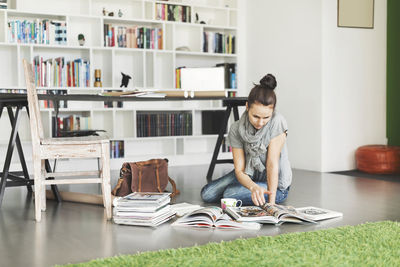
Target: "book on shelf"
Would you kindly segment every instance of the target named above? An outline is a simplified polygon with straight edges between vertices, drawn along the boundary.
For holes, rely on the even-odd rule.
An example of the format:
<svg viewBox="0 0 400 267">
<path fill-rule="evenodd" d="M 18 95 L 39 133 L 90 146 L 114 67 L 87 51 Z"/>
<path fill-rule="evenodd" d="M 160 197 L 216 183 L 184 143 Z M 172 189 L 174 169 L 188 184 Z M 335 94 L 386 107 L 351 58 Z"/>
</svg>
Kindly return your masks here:
<svg viewBox="0 0 400 267">
<path fill-rule="evenodd" d="M 110 158 L 123 158 L 125 153 L 124 152 L 124 140 L 110 140 Z"/>
<path fill-rule="evenodd" d="M 52 20 L 50 23 L 50 28 L 52 27 L 51 25 L 54 25 L 54 33 L 55 44 L 63 45 L 67 45 L 67 25 L 65 21 L 58 21 Z M 50 31 L 52 34 L 53 30 Z"/>
<path fill-rule="evenodd" d="M 40 56 L 35 56 L 33 59 L 33 66 L 35 81 L 36 86 L 41 87 L 88 87 L 90 84 L 90 61 L 80 58 L 74 59 L 75 60 L 66 61 L 64 57 L 61 57 L 46 59 Z"/>
<path fill-rule="evenodd" d="M 192 113 L 185 111 L 179 111 L 175 112 L 137 112 L 136 118 L 137 136 L 140 137 L 169 136 L 181 136 L 192 135 Z"/>
<path fill-rule="evenodd" d="M 113 215 L 113 220 L 116 224 L 120 224 L 155 227 L 169 220 L 175 216 L 175 212 L 170 208 L 170 193 L 135 192 L 123 197 L 116 197 L 113 201 L 114 206 Z"/>
<path fill-rule="evenodd" d="M 18 94 L 25 94 L 27 93 L 25 89 L 0 89 L 0 93 Z"/>
<path fill-rule="evenodd" d="M 266 203 L 262 206 L 254 206 L 232 207 L 227 207 L 226 212 L 233 218 L 238 221 L 245 222 L 256 222 L 268 224 L 275 224 L 279 225 L 285 222 L 298 223 L 302 224 L 317 223 L 304 214 L 297 211 L 294 207 L 290 206 L 286 206 Z"/>
<path fill-rule="evenodd" d="M 202 50 L 203 52 L 214 53 L 235 54 L 235 36 L 231 34 L 220 33 L 216 32 L 205 31 L 203 32 L 202 45 Z"/>
<path fill-rule="evenodd" d="M 228 152 L 232 152 L 232 147 L 228 145 L 226 141 L 226 137 L 223 137 L 221 145 L 221 152 L 224 153 Z"/>
<path fill-rule="evenodd" d="M 39 89 L 38 91 L 37 89 L 38 94 L 57 95 L 67 95 L 69 91 L 65 90 L 43 90 Z M 40 102 L 39 100 L 40 108 L 54 108 L 54 101 L 52 100 L 41 100 Z M 68 101 L 64 100 L 59 100 L 59 104 L 58 102 L 59 108 L 68 108 Z"/>
<path fill-rule="evenodd" d="M 234 91 L 228 91 L 227 94 L 228 94 L 227 97 L 232 98 L 232 97 L 236 97 L 236 93 L 238 92 Z"/>
<path fill-rule="evenodd" d="M 82 131 L 91 129 L 91 117 L 72 114 L 73 115 L 61 116 L 52 116 L 52 136 L 55 137 L 65 137 L 66 133 L 70 133 L 74 131 Z"/>
<path fill-rule="evenodd" d="M 0 9 L 7 9 L 7 0 L 0 0 Z"/>
<path fill-rule="evenodd" d="M 153 28 L 137 26 L 120 26 L 109 24 L 104 24 L 104 46 L 107 47 L 134 48 L 138 48 L 155 49 L 159 50 L 163 49 L 163 32 L 162 28 Z"/>
<path fill-rule="evenodd" d="M 179 89 L 183 88 L 181 86 L 181 69 L 186 67 L 184 66 L 180 66 L 182 67 L 177 67 L 175 70 L 175 88 Z"/>
<path fill-rule="evenodd" d="M 65 21 L 58 21 L 46 19 L 40 19 L 36 19 L 26 20 L 28 19 L 20 20 L 21 19 L 10 20 L 7 22 L 8 30 L 8 43 L 22 43 L 45 44 L 52 45 L 56 44 L 61 45 L 67 45 L 67 29 Z"/>
<path fill-rule="evenodd" d="M 237 88 L 236 73 L 236 63 L 219 63 L 215 65 L 217 66 L 215 67 L 222 67 L 224 68 L 225 88 L 228 89 L 235 89 Z"/>
<path fill-rule="evenodd" d="M 208 228 L 231 229 L 240 229 L 255 230 L 259 230 L 261 226 L 259 223 L 251 222 L 242 222 L 236 221 L 229 217 L 229 215 L 224 213 L 222 209 L 213 205 L 212 207 L 207 207 L 195 210 L 180 218 L 175 221 L 172 225 L 173 226 L 193 227 L 200 228 Z"/>
<path fill-rule="evenodd" d="M 157 20 L 170 21 L 187 22 L 191 22 L 191 7 L 189 6 L 184 5 L 166 4 L 156 3 L 155 8 L 155 19 Z"/>
</svg>

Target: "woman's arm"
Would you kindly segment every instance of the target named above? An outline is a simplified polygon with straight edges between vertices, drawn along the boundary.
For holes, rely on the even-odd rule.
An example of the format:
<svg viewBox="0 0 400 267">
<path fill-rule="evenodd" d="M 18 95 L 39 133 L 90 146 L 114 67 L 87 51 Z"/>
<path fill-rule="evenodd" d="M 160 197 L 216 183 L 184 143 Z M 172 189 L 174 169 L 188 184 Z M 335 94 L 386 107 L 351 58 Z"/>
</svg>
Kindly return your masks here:
<svg viewBox="0 0 400 267">
<path fill-rule="evenodd" d="M 232 153 L 233 153 L 233 157 L 235 172 L 237 178 L 240 183 L 245 187 L 251 191 L 251 195 L 253 203 L 256 205 L 262 205 L 265 203 L 265 199 L 264 195 L 265 193 L 269 194 L 269 192 L 262 187 L 261 187 L 251 180 L 251 178 L 244 172 L 245 168 L 245 157 L 244 150 L 240 148 L 233 148 Z"/>
<path fill-rule="evenodd" d="M 266 161 L 266 166 L 267 182 L 268 188 L 270 192 L 269 199 L 269 203 L 275 204 L 276 193 L 278 184 L 279 162 L 281 151 L 284 144 L 286 140 L 286 133 L 283 133 L 271 139 L 270 143 L 268 147 L 268 155 Z"/>
</svg>

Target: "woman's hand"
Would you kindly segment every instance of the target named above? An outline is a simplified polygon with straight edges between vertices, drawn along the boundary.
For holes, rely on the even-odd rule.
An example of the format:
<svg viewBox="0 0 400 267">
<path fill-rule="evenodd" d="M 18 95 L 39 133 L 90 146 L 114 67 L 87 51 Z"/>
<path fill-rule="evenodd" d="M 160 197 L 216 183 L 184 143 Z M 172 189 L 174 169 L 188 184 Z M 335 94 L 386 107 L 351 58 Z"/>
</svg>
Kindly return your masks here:
<svg viewBox="0 0 400 267">
<path fill-rule="evenodd" d="M 251 195 L 253 203 L 257 206 L 260 206 L 266 203 L 265 199 L 264 194 L 266 194 L 270 195 L 272 193 L 270 192 L 264 188 L 256 184 L 252 186 L 251 186 L 249 190 L 251 191 Z"/>
</svg>

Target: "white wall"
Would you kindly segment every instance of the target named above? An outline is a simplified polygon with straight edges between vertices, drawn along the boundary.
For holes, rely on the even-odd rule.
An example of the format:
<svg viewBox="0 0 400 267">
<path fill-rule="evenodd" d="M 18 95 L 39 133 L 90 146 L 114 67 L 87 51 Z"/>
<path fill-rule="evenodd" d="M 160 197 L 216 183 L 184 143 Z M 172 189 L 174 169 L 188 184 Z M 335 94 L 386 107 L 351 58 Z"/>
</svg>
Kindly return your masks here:
<svg viewBox="0 0 400 267">
<path fill-rule="evenodd" d="M 287 118 L 289 130 L 288 140 L 290 160 L 294 168 L 314 170 L 321 170 L 321 130 L 322 126 L 321 107 L 321 0 L 315 0 L 251 0 L 247 2 L 246 20 L 247 40 L 247 56 L 246 60 L 247 78 L 245 85 L 248 93 L 252 86 L 252 82 L 258 82 L 267 73 L 275 74 L 278 84 L 276 89 L 277 97 L 277 109 Z M 243 63 L 239 61 L 239 65 Z"/>
<path fill-rule="evenodd" d="M 337 28 L 337 0 L 279 0 L 246 0 L 246 33 L 247 37 L 245 62 L 246 70 L 246 81 L 242 84 L 249 90 L 253 81 L 257 82 L 266 73 L 273 73 L 279 82 L 276 91 L 278 98 L 278 109 L 287 119 L 289 126 L 288 144 L 291 163 L 294 168 L 322 171 L 333 171 L 355 169 L 354 152 L 361 145 L 376 143 L 385 143 L 386 139 L 386 14 L 386 0 L 375 0 L 375 29 Z"/>
<path fill-rule="evenodd" d="M 386 13 L 387 7 L 386 0 L 375 0 L 374 21 L 374 29 L 338 28 L 336 24 L 337 10 L 337 0 L 324 0 L 322 7 L 322 96 L 323 101 L 322 105 L 323 109 L 322 145 L 323 149 L 322 158 L 322 171 L 330 171 L 355 169 L 354 153 L 357 147 L 368 144 L 386 144 Z"/>
</svg>

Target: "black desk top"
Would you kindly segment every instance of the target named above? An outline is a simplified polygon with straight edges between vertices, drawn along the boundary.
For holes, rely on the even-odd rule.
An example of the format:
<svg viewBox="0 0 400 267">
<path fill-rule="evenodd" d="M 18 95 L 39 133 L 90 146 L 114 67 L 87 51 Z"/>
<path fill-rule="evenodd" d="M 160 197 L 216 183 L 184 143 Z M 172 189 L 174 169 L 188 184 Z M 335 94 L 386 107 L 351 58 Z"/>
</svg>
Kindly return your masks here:
<svg viewBox="0 0 400 267">
<path fill-rule="evenodd" d="M 241 106 L 246 104 L 247 97 L 204 97 L 193 98 L 173 97 L 152 97 L 130 97 L 110 96 L 106 96 L 91 94 L 72 94 L 62 95 L 42 94 L 38 94 L 39 100 L 66 101 L 187 101 L 210 100 L 222 100 L 224 104 L 236 105 Z M 27 94 L 20 94 L 0 93 L 0 102 L 16 102 L 27 101 Z"/>
</svg>

